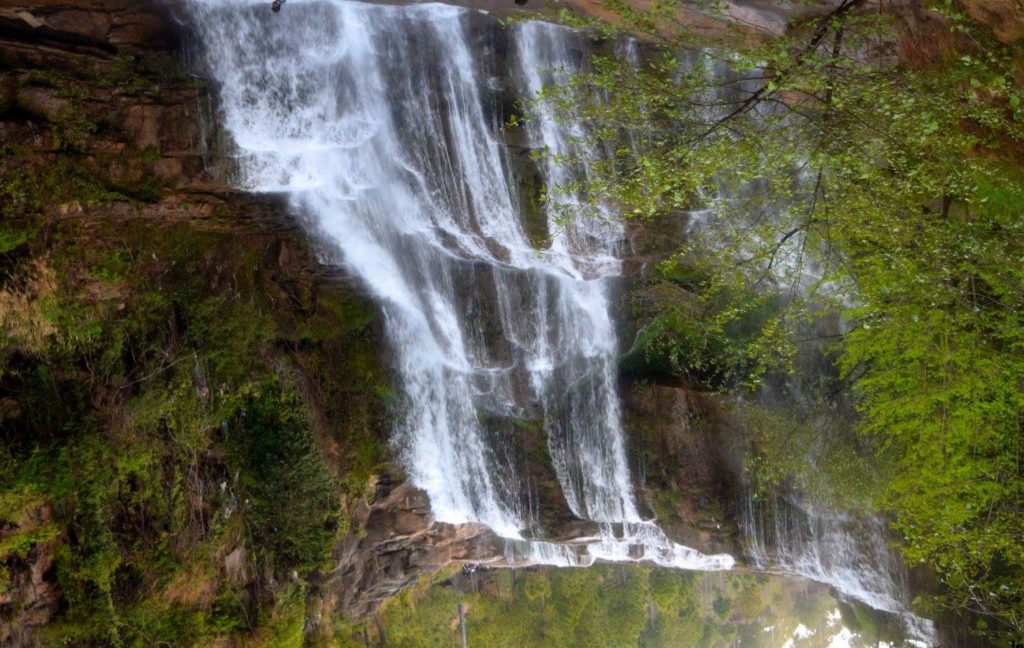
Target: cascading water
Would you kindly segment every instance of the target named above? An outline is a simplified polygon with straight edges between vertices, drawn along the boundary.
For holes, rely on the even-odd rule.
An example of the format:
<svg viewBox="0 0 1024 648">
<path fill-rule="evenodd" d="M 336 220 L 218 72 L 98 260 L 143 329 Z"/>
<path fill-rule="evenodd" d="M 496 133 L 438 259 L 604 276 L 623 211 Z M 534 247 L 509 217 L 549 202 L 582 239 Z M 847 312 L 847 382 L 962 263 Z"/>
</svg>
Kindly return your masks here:
<svg viewBox="0 0 1024 648">
<path fill-rule="evenodd" d="M 911 614 L 907 567 L 891 543 L 892 539 L 884 519 L 868 514 L 852 514 L 811 505 L 792 493 L 756 502 L 748 491 L 739 505 L 745 555 L 759 569 L 793 574 L 829 585 L 847 597 L 855 599 L 875 609 L 898 615 L 915 645 L 930 645 L 935 633 L 933 623 Z M 762 201 L 769 192 L 764 180 L 745 180 L 739 186 L 720 186 L 702 197 L 703 209 L 690 212 L 689 234 L 694 238 L 705 230 L 709 232 L 700 242 L 715 247 L 719 228 L 737 227 L 752 233 L 756 229 L 747 218 L 762 219 L 765 211 L 781 218 L 799 202 L 782 199 L 767 208 L 751 209 L 745 198 L 753 196 Z M 682 57 L 681 72 L 701 65 L 704 78 L 713 81 L 698 100 L 704 104 L 704 122 L 713 123 L 727 115 L 762 86 L 761 73 L 738 72 L 712 50 L 704 50 Z M 798 253 L 801 244 L 794 239 L 789 246 L 777 250 L 773 278 L 781 285 L 805 286 L 821 279 L 820 271 Z M 771 397 L 783 403 L 806 402 L 810 394 L 820 395 L 832 389 L 816 383 L 802 396 L 786 388 Z M 751 111 L 756 119 L 765 119 L 785 112 L 781 106 L 757 106 Z M 811 366 L 799 369 L 797 383 L 823 371 Z M 814 407 L 825 412 L 831 404 L 815 403 Z M 808 176 L 799 176 L 806 187 L 813 183 Z M 763 242 L 752 242 L 753 249 Z M 816 351 L 823 358 L 827 351 Z M 843 414 L 853 418 L 852 410 Z"/>
<path fill-rule="evenodd" d="M 510 561 L 573 565 L 601 560 L 641 560 L 690 569 L 727 569 L 734 564 L 728 555 L 707 556 L 669 541 L 654 522 L 642 520 L 635 503 L 624 443 L 615 378 L 616 339 L 608 305 L 608 279 L 620 272 L 615 253 L 623 232 L 607 214 L 566 223 L 557 217 L 577 199 L 570 194 L 552 194 L 547 211 L 548 245 L 538 250 L 524 231 L 510 161 L 497 135 L 500 123 L 486 98 L 490 83 L 481 63 L 496 55 L 487 43 L 471 45 L 466 22 L 480 14 L 442 5 L 380 6 L 335 0 L 310 0 L 272 16 L 263 0 L 196 0 L 191 6 L 210 69 L 220 84 L 224 120 L 239 150 L 243 185 L 251 190 L 286 192 L 293 208 L 339 251 L 339 260 L 356 274 L 380 303 L 404 392 L 403 418 L 395 424 L 395 445 L 413 482 L 428 493 L 436 520 L 453 523 L 482 522 L 507 540 Z M 568 544 L 543 541 L 516 458 L 486 421 L 495 418 L 541 421 L 554 470 L 573 515 L 599 524 L 599 535 Z M 513 86 L 523 98 L 577 69 L 582 43 L 577 33 L 550 25 L 530 23 L 515 27 L 511 45 Z M 542 114 L 527 128 L 531 146 L 556 153 L 540 169 L 549 185 L 563 185 L 587 168 L 557 163 L 559 153 L 578 153 L 573 128 Z"/>
<path fill-rule="evenodd" d="M 875 609 L 898 614 L 916 645 L 930 645 L 934 635 L 934 624 L 910 613 L 906 567 L 890 544 L 887 524 L 876 516 L 847 514 L 820 509 L 791 499 L 771 498 L 766 502 L 754 502 L 749 496 L 741 508 L 746 549 L 755 565 L 761 568 L 798 574 L 829 585 L 845 595 L 866 603 Z"/>
<path fill-rule="evenodd" d="M 474 12 L 442 5 L 382 6 L 335 0 L 308 0 L 273 16 L 263 0 L 195 0 L 190 5 L 210 70 L 220 84 L 223 119 L 238 149 L 241 184 L 250 190 L 287 193 L 293 210 L 338 251 L 337 259 L 357 275 L 380 304 L 405 397 L 394 428 L 395 443 L 411 479 L 429 495 L 435 518 L 450 523 L 482 522 L 506 541 L 509 562 L 584 565 L 600 560 L 641 560 L 667 566 L 707 570 L 733 567 L 729 555 L 707 556 L 669 541 L 655 523 L 643 520 L 636 506 L 624 443 L 615 376 L 616 337 L 609 313 L 608 280 L 621 271 L 616 252 L 623 236 L 620 225 L 599 207 L 588 219 L 559 219 L 581 201 L 571 192 L 550 193 L 545 211 L 548 240 L 538 247 L 525 232 L 515 173 L 500 139 L 495 80 L 487 71 L 493 62 L 507 67 L 505 83 L 521 98 L 533 97 L 547 84 L 565 82 L 578 67 L 587 43 L 579 33 L 539 22 L 516 25 L 505 49 L 469 39 Z M 811 517 L 770 529 L 749 510 L 746 543 L 756 561 L 832 584 L 845 593 L 883 609 L 905 610 L 899 587 L 882 557 L 850 542 L 844 525 Z M 498 418 L 541 422 L 553 468 L 572 514 L 598 523 L 598 534 L 569 543 L 545 542 L 521 462 L 487 421 Z M 538 163 L 546 184 L 563 187 L 587 172 L 586 162 L 563 163 L 563 156 L 585 161 L 595 153 L 580 149 L 581 124 L 547 115 L 542 103 L 526 128 L 529 147 L 551 152 Z"/>
<path fill-rule="evenodd" d="M 830 584 L 845 593 L 870 604 L 876 609 L 899 613 L 904 609 L 907 592 L 905 573 L 902 565 L 888 543 L 885 522 L 876 518 L 821 511 L 783 499 L 773 499 L 759 506 L 748 498 L 743 513 L 745 536 L 749 553 L 757 565 L 763 567 L 779 567 Z"/>
</svg>

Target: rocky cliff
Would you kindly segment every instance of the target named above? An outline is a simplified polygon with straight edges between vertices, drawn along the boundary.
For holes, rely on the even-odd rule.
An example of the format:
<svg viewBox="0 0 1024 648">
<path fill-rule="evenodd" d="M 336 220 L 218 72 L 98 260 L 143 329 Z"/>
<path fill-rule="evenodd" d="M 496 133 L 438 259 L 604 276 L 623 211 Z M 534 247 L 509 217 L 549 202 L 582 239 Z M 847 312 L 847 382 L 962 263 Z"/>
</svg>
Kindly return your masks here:
<svg viewBox="0 0 1024 648">
<path fill-rule="evenodd" d="M 389 377 L 377 311 L 343 273 L 329 264 L 278 196 L 246 194 L 233 189 L 229 146 L 219 132 L 212 88 L 186 70 L 187 36 L 175 14 L 175 2 L 5 1 L 0 4 L 0 270 L 0 358 L 0 422 L 3 432 L 0 558 L 3 562 L 0 645 L 18 646 L 53 640 L 83 645 L 165 640 L 184 643 L 208 637 L 230 646 L 238 636 L 261 642 L 293 632 L 331 634 L 340 619 L 360 619 L 393 594 L 455 561 L 503 562 L 500 543 L 483 528 L 434 524 L 424 495 L 407 485 L 387 457 L 388 415 L 398 400 Z M 547 530 L 564 538 L 585 532 L 556 510 Z M 699 545 L 722 546 L 683 523 L 691 508 L 677 520 L 681 536 Z M 554 478 L 537 460 L 540 489 Z"/>
</svg>

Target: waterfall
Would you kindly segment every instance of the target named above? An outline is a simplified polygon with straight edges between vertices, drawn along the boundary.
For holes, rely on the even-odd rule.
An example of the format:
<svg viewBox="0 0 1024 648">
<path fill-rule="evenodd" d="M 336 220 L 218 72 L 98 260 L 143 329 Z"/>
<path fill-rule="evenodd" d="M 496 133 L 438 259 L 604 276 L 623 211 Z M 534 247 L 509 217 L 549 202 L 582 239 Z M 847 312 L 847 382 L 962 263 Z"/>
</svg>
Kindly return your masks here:
<svg viewBox="0 0 1024 648">
<path fill-rule="evenodd" d="M 755 504 L 748 496 L 743 511 L 744 532 L 748 550 L 755 564 L 765 568 L 778 567 L 825 583 L 880 610 L 898 612 L 905 610 L 907 595 L 905 568 L 889 544 L 886 524 L 875 516 L 856 516 L 819 510 L 780 498 L 771 498 L 766 504 Z"/>
<path fill-rule="evenodd" d="M 773 497 L 758 503 L 748 494 L 741 505 L 741 513 L 745 547 L 753 563 L 759 568 L 796 574 L 829 585 L 844 595 L 865 603 L 873 608 L 898 615 L 915 645 L 932 645 L 936 633 L 933 624 L 910 613 L 906 566 L 891 545 L 887 524 L 877 516 L 865 514 L 858 515 L 821 509 L 793 498 Z"/>
<path fill-rule="evenodd" d="M 628 466 L 616 382 L 617 341 L 609 309 L 609 281 L 620 272 L 616 252 L 624 234 L 607 211 L 567 222 L 559 216 L 581 202 L 572 192 L 551 193 L 544 209 L 549 240 L 539 245 L 526 234 L 514 170 L 500 135 L 500 94 L 506 91 L 530 99 L 546 84 L 566 79 L 582 62 L 585 43 L 580 33 L 532 22 L 502 30 L 504 49 L 492 42 L 498 29 L 476 12 L 437 4 L 389 6 L 334 0 L 289 3 L 280 14 L 272 14 L 264 0 L 195 0 L 190 6 L 209 69 L 219 85 L 224 122 L 237 147 L 242 186 L 249 190 L 286 193 L 293 211 L 334 250 L 325 260 L 342 263 L 380 304 L 403 395 L 400 419 L 393 426 L 394 446 L 411 480 L 428 494 L 436 520 L 451 523 L 483 523 L 506 541 L 510 561 L 584 566 L 596 560 L 641 560 L 690 569 L 727 569 L 734 564 L 730 555 L 708 556 L 669 541 L 657 525 L 638 513 Z M 524 468 L 506 429 L 492 421 L 538 421 L 546 438 L 552 468 L 573 515 L 597 524 L 598 534 L 569 543 L 545 542 Z M 579 125 L 555 121 L 543 109 L 526 128 L 529 147 L 556 153 L 538 164 L 547 185 L 563 185 L 587 170 L 586 163 L 565 164 L 557 154 L 596 155 L 578 148 Z M 488 72 L 502 68 L 507 79 Z"/>
</svg>

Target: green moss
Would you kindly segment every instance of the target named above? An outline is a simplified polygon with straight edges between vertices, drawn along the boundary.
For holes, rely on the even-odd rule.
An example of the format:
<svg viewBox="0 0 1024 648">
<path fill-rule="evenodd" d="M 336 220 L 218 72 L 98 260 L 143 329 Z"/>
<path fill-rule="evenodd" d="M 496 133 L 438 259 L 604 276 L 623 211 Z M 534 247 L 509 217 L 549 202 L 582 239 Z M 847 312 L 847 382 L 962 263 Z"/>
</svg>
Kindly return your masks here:
<svg viewBox="0 0 1024 648">
<path fill-rule="evenodd" d="M 156 147 L 110 146 L 132 140 L 119 130 L 125 107 L 196 86 L 174 55 L 145 54 L 83 60 L 74 66 L 18 72 L 20 86 L 40 88 L 68 103 L 56 114 L 36 114 L 23 132 L 48 144 L 7 140 L 0 147 L 0 287 L 16 292 L 34 289 L 26 279 L 41 266 L 48 277 L 45 294 L 31 295 L 46 331 L 31 343 L 0 331 L 0 521 L 7 529 L 0 544 L 0 585 L 11 567 L 43 542 L 55 546 L 55 568 L 63 600 L 45 639 L 54 644 L 85 646 L 210 645 L 216 637 L 229 637 L 234 644 L 299 645 L 303 639 L 307 585 L 348 523 L 341 508 L 344 493 L 363 494 L 371 477 L 387 460 L 388 409 L 397 399 L 382 358 L 376 308 L 344 284 L 327 282 L 292 257 L 311 256 L 298 236 L 237 215 L 249 205 L 224 204 L 196 222 L 143 221 L 139 203 L 160 200 L 171 187 L 152 171 L 161 158 Z M 51 505 L 54 518 L 45 524 L 23 524 L 12 534 L 3 506 L 16 498 Z M 244 548 L 246 583 L 224 578 L 223 555 Z"/>
<path fill-rule="evenodd" d="M 622 361 L 627 371 L 643 375 L 670 376 L 707 388 L 722 389 L 744 384 L 753 385 L 762 380 L 767 367 L 787 363 L 792 350 L 778 332 L 783 302 L 777 296 L 760 294 L 749 287 L 714 285 L 690 263 L 680 258 L 661 264 L 657 273 L 635 297 L 634 313 L 641 328 L 633 348 Z"/>
<path fill-rule="evenodd" d="M 69 155 L 58 155 L 38 164 L 27 158 L 21 158 L 23 163 L 5 170 L 0 166 L 0 213 L 5 217 L 18 217 L 22 219 L 39 214 L 44 207 L 72 203 L 85 207 L 101 205 L 116 201 L 140 200 L 151 201 L 159 196 L 167 184 L 151 174 L 145 174 L 136 182 L 118 181 L 107 171 L 111 168 L 124 170 L 125 177 L 133 176 L 140 165 L 130 150 L 123 155 L 99 162 L 97 158 L 89 160 Z M 23 242 L 32 232 L 30 224 L 4 236 Z M 5 222 L 5 230 L 10 231 L 11 224 Z"/>
<path fill-rule="evenodd" d="M 670 489 L 659 489 L 656 493 L 653 504 L 653 507 L 658 520 L 668 523 L 678 519 L 677 508 L 683 496 L 677 491 Z"/>
<path fill-rule="evenodd" d="M 545 189 L 542 178 L 536 167 L 539 162 L 520 152 L 515 158 L 517 162 L 517 176 L 520 180 L 519 189 L 519 202 L 521 222 L 528 239 L 533 247 L 537 249 L 544 249 L 550 246 L 551 232 L 549 232 Z"/>
<path fill-rule="evenodd" d="M 216 635 L 228 635 L 251 629 L 251 624 L 247 614 L 247 602 L 245 594 L 241 587 L 234 583 L 229 582 L 221 584 L 212 603 L 208 619 L 210 630 Z"/>
<path fill-rule="evenodd" d="M 9 563 L 13 560 L 24 560 L 31 550 L 39 544 L 48 542 L 57 538 L 61 530 L 51 519 L 43 519 L 39 516 L 46 505 L 45 499 L 30 490 L 18 489 L 0 494 L 0 524 L 5 530 L 0 542 L 0 592 L 4 592 L 9 586 Z"/>
<path fill-rule="evenodd" d="M 28 228 L 13 226 L 9 223 L 0 223 L 0 254 L 7 254 L 15 250 L 23 245 L 28 241 L 30 234 Z"/>
</svg>

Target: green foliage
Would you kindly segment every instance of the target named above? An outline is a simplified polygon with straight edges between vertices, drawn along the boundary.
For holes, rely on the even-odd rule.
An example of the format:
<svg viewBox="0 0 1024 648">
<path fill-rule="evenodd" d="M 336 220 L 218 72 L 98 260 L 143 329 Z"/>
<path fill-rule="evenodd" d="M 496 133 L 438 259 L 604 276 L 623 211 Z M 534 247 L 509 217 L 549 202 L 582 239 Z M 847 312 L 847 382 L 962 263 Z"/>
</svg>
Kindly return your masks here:
<svg viewBox="0 0 1024 648">
<path fill-rule="evenodd" d="M 74 65 L 14 71 L 8 80 L 41 101 L 25 105 L 0 147 L 0 584 L 22 586 L 30 571 L 54 559 L 44 578 L 58 586 L 59 612 L 41 633 L 44 644 L 85 646 L 298 645 L 303 641 L 306 597 L 345 520 L 342 506 L 365 491 L 370 477 L 387 458 L 383 432 L 392 394 L 375 337 L 376 309 L 343 283 L 329 283 L 308 270 L 306 243 L 296 234 L 237 214 L 252 207 L 229 198 L 211 211 L 206 201 L 191 219 L 184 195 L 166 204 L 178 217 L 141 205 L 165 197 L 170 182 L 156 174 L 161 155 L 155 146 L 136 146 L 129 111 L 194 87 L 174 54 L 146 53 L 77 58 Z M 3 608 L 19 624 L 25 591 L 18 590 Z"/>
<path fill-rule="evenodd" d="M 40 543 L 49 543 L 60 535 L 60 528 L 45 516 L 45 502 L 41 497 L 29 490 L 21 489 L 0 493 L 0 528 L 4 529 L 3 536 L 0 540 L 0 593 L 5 592 L 10 584 L 10 562 L 26 559 L 31 551 Z"/>
<path fill-rule="evenodd" d="M 12 223 L 30 221 L 28 217 L 42 211 L 43 207 L 75 202 L 80 206 L 95 206 L 118 200 L 155 200 L 166 184 L 151 174 L 129 180 L 121 176 L 138 168 L 138 157 L 129 150 L 116 157 L 96 154 L 102 164 L 94 164 L 90 159 L 74 155 L 58 155 L 41 164 L 34 163 L 28 152 L 17 147 L 1 146 L 0 152 L 18 163 L 9 169 L 0 168 L 0 213 L 5 219 L 0 235 L 0 254 L 16 246 L 5 242 L 9 237 L 20 246 L 31 229 L 13 228 Z M 10 221 L 15 216 L 19 221 Z"/>
<path fill-rule="evenodd" d="M 716 388 L 759 384 L 768 368 L 787 364 L 793 352 L 789 339 L 785 337 L 780 316 L 784 305 L 775 295 L 758 293 L 743 285 L 725 285 L 698 271 L 701 261 L 678 256 L 661 264 L 649 290 L 644 292 L 640 300 L 647 303 L 642 318 L 648 320 L 638 336 L 635 351 L 643 355 L 646 373 L 659 373 L 677 376 L 697 385 Z"/>
<path fill-rule="evenodd" d="M 242 469 L 241 485 L 249 499 L 247 523 L 254 533 L 256 546 L 270 553 L 279 570 L 298 570 L 304 574 L 313 571 L 328 561 L 340 523 L 340 504 L 337 484 L 318 450 L 295 397 L 272 385 L 243 390 L 238 412 L 228 427 L 228 443 Z"/>
<path fill-rule="evenodd" d="M 860 435 L 853 425 L 835 418 L 836 404 L 815 399 L 808 409 L 798 406 L 753 402 L 739 402 L 736 408 L 738 419 L 750 431 L 754 450 L 747 459 L 746 468 L 751 478 L 755 497 L 760 498 L 795 489 L 811 501 L 838 510 L 856 511 L 877 508 L 880 493 L 886 486 L 890 467 L 876 457 L 874 446 Z M 839 409 L 840 416 L 850 416 L 849 409 Z"/>
<path fill-rule="evenodd" d="M 305 625 L 305 590 L 300 587 L 294 586 L 284 591 L 278 598 L 274 616 L 268 624 L 267 638 L 257 643 L 262 648 L 303 648 L 305 637 L 304 633 Z"/>
<path fill-rule="evenodd" d="M 1024 249 L 1014 232 L 1021 228 L 1022 185 L 980 177 L 972 196 L 950 207 L 950 213 L 922 218 L 912 232 L 893 231 L 880 244 L 899 253 L 887 264 L 876 258 L 857 259 L 865 305 L 854 312 L 861 324 L 846 337 L 843 363 L 849 373 L 857 375 L 865 431 L 880 441 L 884 452 L 895 458 L 897 470 L 889 485 L 886 503 L 898 512 L 897 528 L 906 538 L 906 554 L 912 561 L 933 563 L 951 592 L 944 604 L 985 613 L 1016 629 L 1024 618 L 1024 555 L 1018 540 L 1024 532 L 1024 513 L 1020 509 L 1024 488 L 1020 464 L 1024 394 L 1024 327 L 1020 317 L 1023 280 L 1020 262 Z"/>
<path fill-rule="evenodd" d="M 0 225 L 0 254 L 6 254 L 18 248 L 27 242 L 29 234 L 25 229 L 14 227 L 7 223 L 4 223 Z"/>
<path fill-rule="evenodd" d="M 939 570 L 947 590 L 932 603 L 958 613 L 983 614 L 990 639 L 1024 633 L 1024 574 L 1021 454 L 1024 352 L 1022 341 L 1021 213 L 1024 189 L 1015 155 L 1024 141 L 1024 123 L 1016 53 L 947 5 L 956 55 L 909 66 L 883 54 L 906 37 L 885 14 L 860 12 L 852 0 L 782 37 L 753 45 L 740 41 L 730 53 L 700 52 L 685 59 L 672 29 L 622 10 L 628 24 L 659 35 L 639 66 L 601 56 L 568 87 L 548 89 L 544 101 L 582 115 L 597 143 L 614 152 L 583 185 L 560 189 L 585 193 L 641 220 L 703 207 L 680 256 L 702 281 L 688 290 L 702 296 L 664 305 L 644 342 L 678 371 L 714 376 L 714 366 L 750 366 L 777 369 L 791 354 L 800 331 L 821 312 L 844 311 L 850 332 L 838 338 L 837 357 L 862 413 L 858 437 L 839 437 L 819 424 L 784 431 L 761 415 L 762 467 L 776 483 L 792 473 L 785 461 L 832 456 L 814 450 L 822 445 L 855 450 L 837 461 L 855 478 L 865 453 L 873 451 L 886 479 L 876 504 L 893 513 L 909 559 L 931 563 Z M 774 303 L 773 316 L 739 346 L 724 332 L 759 309 L 728 305 Z M 785 454 L 788 442 L 811 451 Z"/>
<path fill-rule="evenodd" d="M 172 531 L 179 520 L 173 496 L 162 489 L 161 472 L 152 447 L 136 446 L 113 448 L 100 438 L 87 435 L 67 442 L 56 456 L 39 449 L 30 457 L 20 478 L 34 484 L 54 501 L 58 510 L 68 510 L 74 516 L 67 520 L 69 541 L 57 549 L 58 579 L 68 605 L 67 629 L 56 632 L 86 644 L 99 643 L 122 644 L 122 618 L 118 598 L 124 595 L 123 582 L 144 570 L 149 578 L 157 580 L 167 575 L 167 545 L 147 548 L 146 535 L 151 531 L 158 534 Z"/>
</svg>

